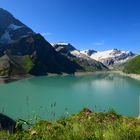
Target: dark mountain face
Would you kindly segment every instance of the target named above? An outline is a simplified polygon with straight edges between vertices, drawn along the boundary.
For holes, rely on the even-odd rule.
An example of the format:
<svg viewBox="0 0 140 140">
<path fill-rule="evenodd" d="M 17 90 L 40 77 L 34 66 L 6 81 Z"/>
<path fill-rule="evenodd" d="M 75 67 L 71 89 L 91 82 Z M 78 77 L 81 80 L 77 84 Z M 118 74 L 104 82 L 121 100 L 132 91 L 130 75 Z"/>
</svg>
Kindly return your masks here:
<svg viewBox="0 0 140 140">
<path fill-rule="evenodd" d="M 18 20 L 13 17 L 10 13 L 5 10 L 0 8 L 0 44 L 2 45 L 12 43 L 21 38 L 29 35 L 34 34 L 34 32 L 29 28 Z"/>
<path fill-rule="evenodd" d="M 39 34 L 34 33 L 31 29 L 16 19 L 8 12 L 2 9 L 0 9 L 0 75 L 4 76 L 24 74 L 26 73 L 30 73 L 34 75 L 45 75 L 48 73 L 56 73 L 60 74 L 63 73 L 67 73 L 71 74 L 77 71 L 100 70 L 105 68 L 106 69 L 103 64 L 90 60 L 83 58 L 76 58 L 75 56 L 71 55 L 64 55 L 76 50 L 71 44 L 69 44 L 57 45 L 53 46 L 48 42 Z"/>
<path fill-rule="evenodd" d="M 0 9 L 0 59 L 2 63 L 1 62 L 0 69 L 0 75 L 23 74 L 29 72 L 32 74 L 37 75 L 43 75 L 49 73 L 73 73 L 78 70 L 81 69 L 79 70 L 83 69 L 76 63 L 71 61 L 67 58 L 59 53 L 55 51 L 55 49 L 39 34 L 34 33 L 31 29 L 16 19 L 8 12 L 2 9 Z"/>
<path fill-rule="evenodd" d="M 61 53 L 64 54 L 70 55 L 70 52 L 76 50 L 76 48 L 70 44 L 68 43 L 69 44 L 65 43 L 57 43 L 53 45 L 53 46 L 56 51 Z"/>
<path fill-rule="evenodd" d="M 57 74 L 66 73 L 73 73 L 78 70 L 83 69 L 76 63 L 71 61 L 67 58 L 54 50 L 54 48 L 39 34 L 34 34 L 36 35 L 31 35 L 27 37 L 25 37 L 14 43 L 10 44 L 8 44 L 6 49 L 4 53 L 8 56 L 10 57 L 10 61 L 12 58 L 16 64 L 20 64 L 22 63 L 17 60 L 13 59 L 13 57 L 18 56 L 18 57 L 29 56 L 32 61 L 33 64 L 30 73 L 34 75 L 44 75 L 48 73 L 59 73 Z M 23 61 L 22 64 L 24 63 Z M 29 62 L 29 59 L 28 60 Z"/>
</svg>

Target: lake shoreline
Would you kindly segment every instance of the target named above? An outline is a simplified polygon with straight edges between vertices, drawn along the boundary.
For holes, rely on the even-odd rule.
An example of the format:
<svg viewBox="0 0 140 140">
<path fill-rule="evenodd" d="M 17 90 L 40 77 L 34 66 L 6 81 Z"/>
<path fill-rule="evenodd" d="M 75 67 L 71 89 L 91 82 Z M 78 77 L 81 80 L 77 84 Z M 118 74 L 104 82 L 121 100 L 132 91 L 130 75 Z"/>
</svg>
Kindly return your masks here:
<svg viewBox="0 0 140 140">
<path fill-rule="evenodd" d="M 96 71 L 94 72 L 76 72 L 73 74 L 61 73 L 63 74 L 57 74 L 47 73 L 49 74 L 43 76 L 47 76 L 49 77 L 58 76 L 69 76 L 67 75 L 81 76 L 92 75 L 104 73 L 103 74 L 107 73 L 105 74 L 113 73 L 120 74 L 120 75 L 128 77 L 136 80 L 140 80 L 140 75 L 136 74 L 128 74 L 121 71 Z M 34 77 L 33 75 L 29 74 L 24 74 L 22 75 L 6 76 L 1 76 L 0 79 L 0 84 L 4 84 L 16 81 L 30 78 Z"/>
<path fill-rule="evenodd" d="M 85 73 L 75 73 L 82 76 L 67 75 L 69 76 L 52 76 L 27 77 L 22 80 L 14 82 L 7 84 L 1 84 L 0 88 L 1 94 L 1 104 L 0 109 L 2 113 L 4 113 L 14 119 L 20 118 L 24 119 L 28 119 L 28 117 L 33 115 L 34 113 L 39 115 L 40 117 L 48 119 L 55 120 L 64 115 L 64 116 L 68 114 L 70 115 L 79 111 L 83 108 L 86 107 L 97 112 L 101 111 L 107 111 L 112 109 L 117 110 L 117 112 L 123 115 L 131 117 L 138 117 L 139 114 L 138 111 L 139 102 L 138 104 L 139 93 L 139 89 L 140 83 L 136 80 L 122 76 L 118 72 L 108 71 L 100 72 L 86 73 L 91 75 L 85 75 Z M 20 114 L 20 109 L 22 111 Z M 16 105 L 19 104 L 19 106 Z"/>
<path fill-rule="evenodd" d="M 93 75 L 102 73 L 104 74 L 107 73 L 105 74 L 113 73 L 120 74 L 120 75 L 128 77 L 136 80 L 140 80 L 140 75 L 138 74 L 128 74 L 121 71 L 98 71 L 94 72 L 84 72 L 86 73 L 80 72 L 79 74 L 79 72 L 75 74 L 76 76 L 89 75 Z"/>
<path fill-rule="evenodd" d="M 0 84 L 4 84 L 16 81 L 20 80 L 27 79 L 34 77 L 39 77 L 41 76 L 36 76 L 29 74 L 23 74 L 21 75 L 6 76 L 0 76 Z M 102 71 L 98 72 L 100 71 L 96 72 L 98 71 L 94 72 L 76 72 L 72 74 L 63 73 L 61 74 L 49 73 L 45 75 L 41 75 L 44 76 L 50 77 L 59 76 L 66 76 L 70 75 L 81 76 L 92 75 L 96 73 L 100 73 Z"/>
<path fill-rule="evenodd" d="M 4 84 L 16 81 L 24 79 L 26 79 L 34 77 L 33 75 L 27 74 L 22 74 L 24 75 L 20 75 L 8 76 L 1 76 L 0 79 L 0 84 Z"/>
<path fill-rule="evenodd" d="M 113 71 L 109 70 L 111 71 L 103 71 L 89 72 L 77 72 L 73 75 L 78 76 L 91 75 L 99 74 L 103 73 L 104 75 L 106 73 L 107 74 L 111 73 L 120 74 L 120 75 L 128 77 L 136 80 L 140 80 L 140 75 L 138 74 L 128 74 L 121 71 Z"/>
<path fill-rule="evenodd" d="M 140 75 L 138 74 L 128 74 L 121 71 L 112 71 L 112 73 L 116 73 L 121 75 L 124 76 L 137 80 L 140 80 Z"/>
</svg>

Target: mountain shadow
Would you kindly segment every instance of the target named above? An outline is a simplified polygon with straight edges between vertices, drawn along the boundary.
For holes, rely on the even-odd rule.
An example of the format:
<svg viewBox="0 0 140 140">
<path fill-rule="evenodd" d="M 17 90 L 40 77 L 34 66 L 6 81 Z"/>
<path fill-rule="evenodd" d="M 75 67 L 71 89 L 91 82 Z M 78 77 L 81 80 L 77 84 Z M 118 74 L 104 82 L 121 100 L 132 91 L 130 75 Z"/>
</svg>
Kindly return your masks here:
<svg viewBox="0 0 140 140">
<path fill-rule="evenodd" d="M 10 69 L 14 68 L 13 64 L 19 64 L 18 67 L 23 66 L 23 64 L 21 64 L 21 59 L 11 59 L 14 58 L 15 56 L 19 56 L 17 57 L 20 58 L 24 56 L 28 56 L 30 58 L 32 65 L 30 65 L 31 69 L 30 67 L 29 73 L 33 75 L 45 75 L 48 73 L 55 73 L 60 74 L 65 73 L 72 74 L 77 71 L 82 71 L 82 67 L 75 62 L 72 61 L 67 58 L 60 53 L 55 51 L 55 50 L 51 45 L 51 44 L 44 39 L 40 34 L 34 34 L 36 35 L 31 35 L 27 37 L 25 37 L 14 43 L 10 44 L 8 44 L 4 52 L 4 53 L 10 57 L 10 61 L 14 61 L 14 63 L 12 62 L 10 66 L 13 66 Z M 22 63 L 27 63 L 27 67 L 25 69 L 30 66 L 28 65 L 29 59 L 27 59 L 28 62 L 24 62 Z M 15 68 L 18 69 L 17 67 Z"/>
</svg>

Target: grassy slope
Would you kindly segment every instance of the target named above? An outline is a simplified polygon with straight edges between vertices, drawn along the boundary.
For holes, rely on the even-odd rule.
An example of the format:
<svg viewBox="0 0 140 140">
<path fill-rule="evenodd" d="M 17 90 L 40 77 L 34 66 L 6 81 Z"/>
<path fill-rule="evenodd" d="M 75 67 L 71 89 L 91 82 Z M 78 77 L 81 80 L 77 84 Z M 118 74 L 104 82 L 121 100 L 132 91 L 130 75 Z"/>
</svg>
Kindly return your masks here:
<svg viewBox="0 0 140 140">
<path fill-rule="evenodd" d="M 30 72 L 30 71 L 33 67 L 34 66 L 32 61 L 30 57 L 30 56 L 27 55 L 23 56 L 14 56 L 10 55 L 8 56 L 6 55 L 0 58 L 0 76 L 6 76 L 20 74 L 26 74 Z"/>
<path fill-rule="evenodd" d="M 127 73 L 140 74 L 140 55 L 138 56 L 137 56 L 134 58 L 128 61 L 124 66 L 123 72 Z"/>
<path fill-rule="evenodd" d="M 33 63 L 30 57 L 31 56 L 26 55 L 24 56 L 10 56 L 10 64 L 11 62 L 10 69 L 10 75 L 25 74 L 27 74 L 29 71 L 30 73 L 30 71 L 33 67 Z"/>
<path fill-rule="evenodd" d="M 9 73 L 9 69 L 10 65 L 9 62 L 9 58 L 6 56 L 2 56 L 4 57 L 0 57 L 0 76 L 7 76 Z"/>
<path fill-rule="evenodd" d="M 0 139 L 6 138 L 10 140 L 93 140 L 91 139 L 98 140 L 139 140 L 140 138 L 140 120 L 136 119 L 129 118 L 118 115 L 114 112 L 113 111 L 106 113 L 93 113 L 86 109 L 85 109 L 76 115 L 74 115 L 68 118 L 64 118 L 55 122 L 40 121 L 33 126 L 34 127 L 28 130 L 18 131 L 14 134 L 11 135 L 7 132 L 0 132 Z"/>
</svg>

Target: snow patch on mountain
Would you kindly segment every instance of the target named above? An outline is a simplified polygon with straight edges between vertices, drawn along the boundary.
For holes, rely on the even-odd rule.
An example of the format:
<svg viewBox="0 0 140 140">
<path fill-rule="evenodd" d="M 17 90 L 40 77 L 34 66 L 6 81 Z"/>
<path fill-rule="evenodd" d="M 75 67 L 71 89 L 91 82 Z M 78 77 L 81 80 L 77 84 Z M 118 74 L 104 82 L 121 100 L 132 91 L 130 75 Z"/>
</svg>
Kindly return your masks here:
<svg viewBox="0 0 140 140">
<path fill-rule="evenodd" d="M 121 55 L 122 54 L 127 52 L 122 52 L 116 49 L 112 49 L 114 50 L 110 50 L 99 52 L 97 52 L 91 55 L 91 58 L 93 58 L 97 60 L 103 59 L 116 57 Z"/>
<path fill-rule="evenodd" d="M 59 42 L 57 43 L 51 43 L 52 46 L 58 45 L 61 46 L 66 46 L 70 44 L 68 43 L 63 42 Z"/>
<path fill-rule="evenodd" d="M 8 29 L 13 30 L 17 30 L 24 27 L 25 26 L 19 26 L 14 24 L 10 24 L 8 27 Z"/>
<path fill-rule="evenodd" d="M 93 59 L 101 62 L 107 65 L 115 64 L 117 63 L 121 63 L 126 61 L 131 58 L 135 56 L 135 54 L 130 51 L 122 51 L 117 49 L 113 49 L 111 50 L 103 51 L 99 51 L 95 52 L 93 49 L 93 53 L 89 55 L 88 52 L 89 51 L 82 51 L 80 52 L 88 56 Z"/>
<path fill-rule="evenodd" d="M 11 36 L 10 35 L 8 31 L 7 31 L 1 36 L 0 41 L 1 44 L 5 44 L 6 43 L 7 44 L 12 42 Z"/>
<path fill-rule="evenodd" d="M 10 32 L 13 30 L 14 31 L 24 27 L 25 26 L 19 26 L 14 24 L 10 24 L 7 28 L 2 36 L 1 35 L 0 42 L 2 44 L 8 44 L 13 42 L 13 40 L 11 38 Z"/>
<path fill-rule="evenodd" d="M 81 55 L 80 51 L 76 50 L 74 50 L 70 52 L 73 56 L 79 57 L 79 58 L 83 56 Z"/>
<path fill-rule="evenodd" d="M 100 62 L 107 66 L 119 63 L 122 63 L 135 56 L 135 54 L 130 51 L 123 51 L 116 49 L 109 50 L 105 51 L 98 51 L 92 50 L 88 49 L 90 50 L 86 50 L 80 51 L 75 48 L 75 47 L 68 43 L 65 43 L 61 42 L 59 43 L 52 43 L 52 45 L 55 49 L 56 51 L 66 54 L 70 54 L 78 58 L 88 59 L 92 59 Z"/>
<path fill-rule="evenodd" d="M 129 51 L 122 51 L 115 49 L 111 50 L 105 51 L 95 53 L 91 55 L 91 59 L 92 58 L 99 61 L 99 60 L 103 59 L 112 58 L 116 58 L 125 59 L 129 57 L 130 56 L 132 56 L 132 53 Z"/>
<path fill-rule="evenodd" d="M 67 54 L 73 54 L 71 53 L 75 54 L 75 52 L 77 56 L 78 54 L 77 55 L 78 52 L 75 47 L 74 47 L 69 43 L 65 43 L 61 42 L 59 43 L 51 43 L 51 44 L 57 52 L 60 52 L 64 54 L 64 53 Z"/>
<path fill-rule="evenodd" d="M 0 39 L 0 43 L 3 44 L 7 44 L 12 43 L 16 40 L 12 40 L 13 33 L 17 30 L 21 29 L 22 28 L 27 28 L 23 25 L 19 26 L 20 25 L 10 24 L 5 30 L 5 32 L 1 35 Z M 25 37 L 26 37 L 33 32 L 30 31 L 25 34 L 27 35 L 20 36 L 19 39 Z"/>
</svg>

